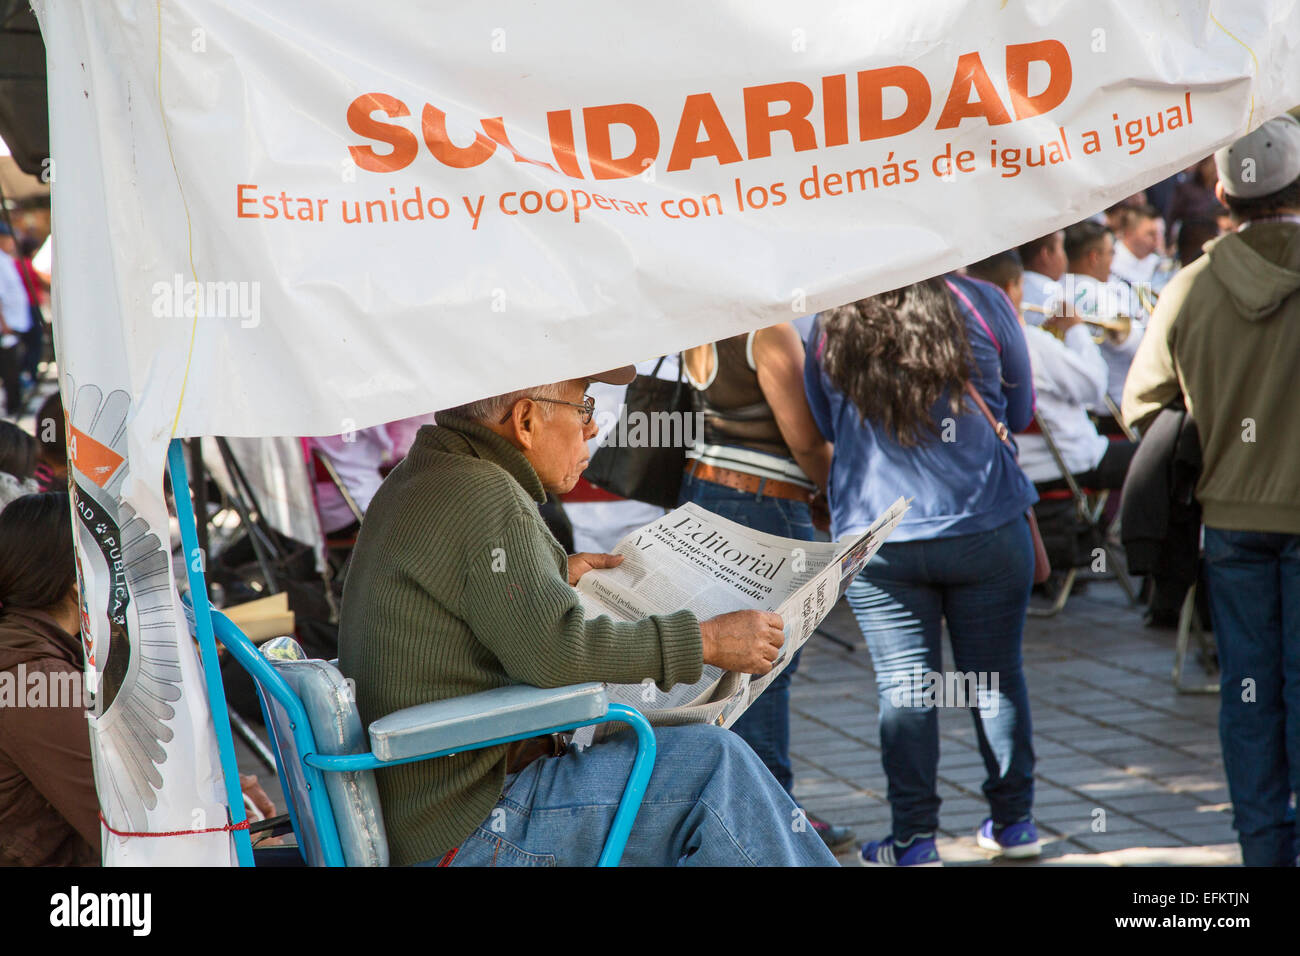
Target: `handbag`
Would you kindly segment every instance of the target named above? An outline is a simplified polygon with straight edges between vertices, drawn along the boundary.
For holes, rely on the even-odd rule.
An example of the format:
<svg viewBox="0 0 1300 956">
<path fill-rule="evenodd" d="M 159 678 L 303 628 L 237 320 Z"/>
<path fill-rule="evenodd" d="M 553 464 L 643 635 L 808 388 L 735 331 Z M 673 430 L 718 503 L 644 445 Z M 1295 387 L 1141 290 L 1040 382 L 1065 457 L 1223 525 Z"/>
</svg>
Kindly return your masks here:
<svg viewBox="0 0 1300 956">
<path fill-rule="evenodd" d="M 1027 519 L 1033 544 L 1034 556 L 1034 570 L 1033 583 L 1042 584 L 1050 577 L 1051 567 L 1032 505 L 1026 512 Z M 967 392 L 979 408 L 999 439 L 1004 443 L 1011 447 L 1007 426 L 996 420 L 984 401 L 975 388 L 972 382 L 968 380 L 966 386 Z"/>
<path fill-rule="evenodd" d="M 660 379 L 657 374 L 665 358 L 661 356 L 650 375 L 640 375 L 629 384 L 620 420 L 614 431 L 592 457 L 584 476 L 590 483 L 619 496 L 652 504 L 670 510 L 677 507 L 686 455 L 686 427 L 693 409 L 693 399 L 683 380 L 680 365 L 677 382 Z M 650 438 L 647 442 L 630 445 L 625 443 L 629 419 L 644 426 L 639 433 Z M 681 440 L 659 442 L 663 432 L 678 436 Z M 658 425 L 666 421 L 669 427 L 661 430 Z"/>
</svg>

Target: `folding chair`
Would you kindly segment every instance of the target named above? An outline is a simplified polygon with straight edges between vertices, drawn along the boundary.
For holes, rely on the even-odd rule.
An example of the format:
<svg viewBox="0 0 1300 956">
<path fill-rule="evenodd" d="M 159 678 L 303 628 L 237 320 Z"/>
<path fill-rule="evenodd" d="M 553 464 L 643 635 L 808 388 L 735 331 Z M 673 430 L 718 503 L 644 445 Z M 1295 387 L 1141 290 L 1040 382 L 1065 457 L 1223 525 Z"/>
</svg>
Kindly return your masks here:
<svg viewBox="0 0 1300 956">
<path fill-rule="evenodd" d="M 1200 583 L 1194 582 L 1189 588 L 1180 610 L 1172 679 L 1176 691 L 1185 694 L 1217 694 L 1220 690 L 1218 683 L 1209 682 L 1191 685 L 1185 684 L 1183 678 L 1184 667 L 1190 645 L 1195 644 L 1198 659 L 1203 662 L 1210 661 L 1217 663 L 1217 649 L 1207 635 L 1198 606 L 1197 596 Z M 1212 671 L 1212 667 L 1206 667 L 1206 671 Z"/>
<path fill-rule="evenodd" d="M 248 839 L 228 723 L 216 716 L 226 707 L 214 645 L 217 639 L 256 684 L 280 779 L 302 860 L 309 866 L 387 866 L 388 846 L 373 771 L 600 723 L 617 722 L 629 725 L 637 735 L 637 754 L 597 866 L 618 866 L 653 769 L 657 747 L 651 725 L 635 708 L 609 703 L 602 683 L 587 683 L 551 689 L 514 685 L 462 697 L 416 705 L 376 720 L 364 735 L 351 687 L 331 662 L 307 659 L 293 639 L 277 637 L 259 649 L 223 614 L 209 607 L 200 560 L 186 562 L 190 589 L 181 600 L 199 644 L 205 679 L 213 712 L 237 851 L 242 865 L 282 865 L 283 853 L 255 854 Z M 178 519 L 185 555 L 199 554 L 181 442 L 174 441 L 168 453 Z"/>
<path fill-rule="evenodd" d="M 1082 488 L 1071 472 L 1054 440 L 1050 429 L 1036 410 L 1033 422 L 1025 433 L 1040 433 L 1066 484 L 1066 489 L 1039 491 L 1041 501 L 1072 501 L 1077 519 L 1104 551 L 1109 569 L 1126 594 L 1131 605 L 1137 605 L 1137 594 L 1124 569 L 1122 556 L 1113 543 L 1112 529 L 1103 526 L 1103 516 L 1109 493 L 1107 489 L 1095 490 Z M 1072 563 L 1052 604 L 1049 608 L 1029 607 L 1027 614 L 1037 617 L 1052 617 L 1064 608 L 1077 579 L 1079 568 Z"/>
</svg>

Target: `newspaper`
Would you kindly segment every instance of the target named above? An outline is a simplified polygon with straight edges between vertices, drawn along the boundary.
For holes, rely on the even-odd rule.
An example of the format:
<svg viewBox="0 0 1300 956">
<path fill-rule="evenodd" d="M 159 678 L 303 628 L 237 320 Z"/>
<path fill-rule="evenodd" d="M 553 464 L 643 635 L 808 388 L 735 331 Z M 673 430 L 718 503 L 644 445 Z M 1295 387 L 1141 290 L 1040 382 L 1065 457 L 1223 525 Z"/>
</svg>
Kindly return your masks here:
<svg viewBox="0 0 1300 956">
<path fill-rule="evenodd" d="M 655 725 L 707 722 L 729 728 L 787 664 L 834 606 L 854 578 L 901 520 L 909 505 L 901 496 L 864 532 L 834 543 L 796 540 L 754 531 L 689 502 L 620 540 L 613 552 L 625 556 L 618 568 L 588 571 L 576 587 L 588 619 L 602 614 L 624 621 L 689 609 L 701 620 L 732 611 L 757 609 L 777 612 L 783 619 L 785 640 L 771 672 L 758 678 L 706 665 L 698 681 L 661 690 L 649 678 L 639 685 L 608 685 L 609 700 L 638 708 Z"/>
</svg>

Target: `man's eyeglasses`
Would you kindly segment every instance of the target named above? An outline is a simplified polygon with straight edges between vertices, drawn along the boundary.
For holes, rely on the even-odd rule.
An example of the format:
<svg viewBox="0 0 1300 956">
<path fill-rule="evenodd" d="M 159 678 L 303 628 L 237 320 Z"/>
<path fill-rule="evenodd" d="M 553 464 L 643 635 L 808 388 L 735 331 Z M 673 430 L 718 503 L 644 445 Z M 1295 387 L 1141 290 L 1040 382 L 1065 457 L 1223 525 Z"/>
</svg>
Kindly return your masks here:
<svg viewBox="0 0 1300 956">
<path fill-rule="evenodd" d="M 545 398 L 531 398 L 532 401 L 552 403 L 571 406 L 582 410 L 582 422 L 584 426 L 590 424 L 593 418 L 595 409 L 595 399 L 590 396 L 585 396 L 582 404 L 565 401 Z M 504 415 L 499 424 L 507 424 L 513 413 L 513 407 Z"/>
</svg>

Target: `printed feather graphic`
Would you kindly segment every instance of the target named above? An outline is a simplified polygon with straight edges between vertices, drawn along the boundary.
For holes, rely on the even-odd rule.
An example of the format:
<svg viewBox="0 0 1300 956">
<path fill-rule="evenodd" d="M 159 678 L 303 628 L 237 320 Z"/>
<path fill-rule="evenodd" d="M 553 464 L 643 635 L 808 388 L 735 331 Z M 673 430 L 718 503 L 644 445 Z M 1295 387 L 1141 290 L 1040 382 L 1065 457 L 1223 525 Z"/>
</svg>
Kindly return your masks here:
<svg viewBox="0 0 1300 956">
<path fill-rule="evenodd" d="M 77 531 L 88 568 L 81 568 L 83 640 L 96 688 L 94 707 L 96 733 L 92 735 L 98 789 L 104 816 L 116 829 L 148 830 L 147 811 L 156 808 L 167 756 L 164 745 L 174 738 L 171 726 L 182 691 L 182 674 L 176 644 L 176 624 L 169 574 L 169 554 L 158 537 L 119 495 L 130 468 L 126 458 L 126 426 L 131 396 L 119 389 L 105 396 L 97 385 L 76 386 L 69 376 L 66 393 L 73 396 L 68 416 L 69 454 L 73 469 L 74 506 L 78 519 Z"/>
</svg>

